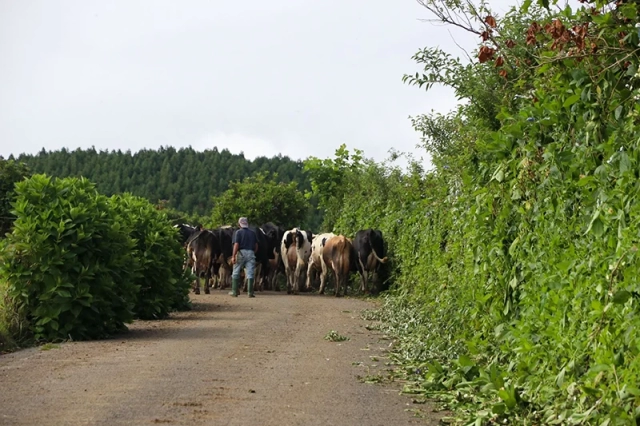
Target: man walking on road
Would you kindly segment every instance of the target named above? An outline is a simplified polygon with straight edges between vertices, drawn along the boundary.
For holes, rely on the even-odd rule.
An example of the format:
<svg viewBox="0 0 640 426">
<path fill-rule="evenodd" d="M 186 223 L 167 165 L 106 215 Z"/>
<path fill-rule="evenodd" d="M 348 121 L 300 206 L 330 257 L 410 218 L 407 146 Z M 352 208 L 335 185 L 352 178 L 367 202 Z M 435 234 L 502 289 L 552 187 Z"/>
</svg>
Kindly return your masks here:
<svg viewBox="0 0 640 426">
<path fill-rule="evenodd" d="M 257 236 L 253 231 L 248 228 L 248 221 L 246 217 L 241 217 L 238 222 L 241 228 L 234 232 L 233 239 L 233 252 L 232 261 L 233 265 L 232 282 L 232 290 L 229 294 L 235 297 L 238 297 L 238 290 L 240 274 L 244 266 L 248 284 L 248 291 L 249 297 L 255 297 L 254 292 L 254 283 L 255 255 L 258 250 Z"/>
</svg>

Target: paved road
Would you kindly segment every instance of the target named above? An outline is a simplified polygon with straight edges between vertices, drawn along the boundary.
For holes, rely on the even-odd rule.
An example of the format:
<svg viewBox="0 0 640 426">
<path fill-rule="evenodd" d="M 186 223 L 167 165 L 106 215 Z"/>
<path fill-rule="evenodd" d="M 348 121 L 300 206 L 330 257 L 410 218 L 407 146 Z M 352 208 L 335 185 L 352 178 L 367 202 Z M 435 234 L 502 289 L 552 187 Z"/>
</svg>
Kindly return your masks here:
<svg viewBox="0 0 640 426">
<path fill-rule="evenodd" d="M 374 425 L 437 424 L 426 406 L 412 405 L 410 397 L 399 395 L 397 387 L 366 384 L 357 378 L 384 371 L 384 349 L 390 343 L 375 332 L 368 331 L 358 313 L 373 305 L 361 300 L 307 294 L 298 296 L 266 292 L 251 300 L 244 295 L 236 299 L 215 290 L 211 295 L 193 296 L 194 311 L 176 314 L 164 321 L 138 321 L 130 326 L 131 331 L 111 340 L 66 343 L 52 349 L 34 348 L 0 356 L 0 424 L 5 425 L 280 425 Z M 339 343 L 323 340 L 331 329 L 351 339 Z M 412 410 L 423 409 L 429 418 L 416 418 Z"/>
</svg>

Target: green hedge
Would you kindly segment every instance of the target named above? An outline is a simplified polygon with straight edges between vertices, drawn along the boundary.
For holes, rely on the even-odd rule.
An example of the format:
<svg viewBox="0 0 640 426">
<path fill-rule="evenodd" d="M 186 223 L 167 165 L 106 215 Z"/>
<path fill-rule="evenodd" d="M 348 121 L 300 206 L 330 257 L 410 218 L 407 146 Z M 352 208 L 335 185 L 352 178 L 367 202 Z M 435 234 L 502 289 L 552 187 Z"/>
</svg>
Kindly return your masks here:
<svg viewBox="0 0 640 426">
<path fill-rule="evenodd" d="M 71 338 L 80 339 L 103 337 L 125 328 L 124 324 L 132 321 L 134 301 L 138 289 L 134 282 L 136 259 L 132 256 L 134 243 L 110 206 L 108 198 L 97 193 L 93 184 L 82 178 L 52 179 L 43 175 L 37 175 L 16 185 L 17 199 L 15 206 L 16 219 L 13 231 L 8 237 L 5 270 L 9 284 L 8 295 L 20 301 L 21 308 L 26 309 L 36 339 L 51 340 Z"/>
<path fill-rule="evenodd" d="M 424 48 L 413 57 L 426 68 L 404 80 L 427 89 L 438 83 L 448 85 L 466 102 L 448 116 L 429 114 L 413 119 L 436 168 L 425 174 L 415 162 L 407 173 L 370 162 L 351 172 L 338 194 L 340 203 L 330 203 L 336 231 L 350 234 L 367 227 L 381 228 L 388 242 L 396 286 L 379 318 L 399 340 L 393 355 L 413 382 L 406 390 L 443 399 L 465 424 L 552 424 L 629 425 L 640 420 L 640 260 L 637 253 L 640 242 L 640 74 L 639 34 L 634 26 L 640 13 L 639 4 L 595 2 L 594 9 L 541 10 L 528 1 L 497 19 L 486 8 L 428 0 L 421 2 L 445 22 L 457 16 L 461 25 L 486 29 L 476 62 L 465 64 L 435 47 Z"/>
<path fill-rule="evenodd" d="M 177 236 L 177 230 L 171 226 L 169 221 L 165 214 L 157 209 L 147 200 L 130 194 L 111 196 L 112 207 L 122 218 L 122 223 L 126 224 L 128 232 L 135 242 L 135 247 L 133 255 L 137 261 L 136 268 L 135 281 L 139 289 L 134 307 L 134 313 L 137 318 L 146 319 L 157 319 L 167 317 L 170 312 L 179 309 L 183 309 L 189 307 L 190 273 L 182 274 L 183 266 L 184 252 Z"/>
<path fill-rule="evenodd" d="M 164 318 L 171 310 L 188 308 L 189 275 L 183 272 L 181 248 L 170 222 L 146 200 L 127 195 L 108 198 L 98 193 L 94 185 L 84 178 L 54 179 L 41 174 L 16 184 L 15 219 L 12 233 L 8 235 L 3 254 L 2 276 L 7 284 L 6 294 L 13 310 L 27 320 L 34 338 L 42 341 L 101 338 L 123 330 L 135 318 Z"/>
</svg>

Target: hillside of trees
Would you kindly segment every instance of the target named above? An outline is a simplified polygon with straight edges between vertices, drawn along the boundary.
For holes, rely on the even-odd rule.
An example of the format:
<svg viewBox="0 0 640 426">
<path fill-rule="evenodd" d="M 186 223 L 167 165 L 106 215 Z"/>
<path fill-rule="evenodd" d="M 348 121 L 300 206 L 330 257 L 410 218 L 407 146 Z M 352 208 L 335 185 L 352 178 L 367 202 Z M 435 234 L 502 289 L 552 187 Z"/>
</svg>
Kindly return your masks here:
<svg viewBox="0 0 640 426">
<path fill-rule="evenodd" d="M 225 149 L 219 151 L 217 148 L 200 152 L 190 148 L 177 149 L 169 147 L 156 150 L 142 150 L 136 153 L 117 151 L 98 151 L 94 149 L 70 151 L 64 148 L 58 151 L 41 151 L 35 155 L 21 155 L 15 159 L 25 163 L 33 174 L 40 173 L 62 178 L 83 176 L 96 184 L 98 190 L 105 195 L 110 195 L 127 192 L 180 211 L 200 215 L 209 215 L 213 207 L 213 198 L 220 195 L 228 189 L 230 182 L 239 180 L 261 173 L 277 174 L 277 180 L 284 183 L 296 182 L 300 190 L 309 190 L 310 186 L 303 172 L 303 163 L 280 155 L 271 158 L 259 157 L 252 161 L 247 159 L 241 154 L 233 154 Z"/>
</svg>

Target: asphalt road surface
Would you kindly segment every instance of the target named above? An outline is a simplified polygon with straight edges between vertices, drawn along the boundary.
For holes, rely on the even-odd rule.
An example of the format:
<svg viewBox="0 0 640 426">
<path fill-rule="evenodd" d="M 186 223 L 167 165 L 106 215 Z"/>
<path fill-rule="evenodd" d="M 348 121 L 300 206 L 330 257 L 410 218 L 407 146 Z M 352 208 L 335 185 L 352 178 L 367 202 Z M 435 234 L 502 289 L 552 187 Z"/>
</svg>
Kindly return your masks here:
<svg viewBox="0 0 640 426">
<path fill-rule="evenodd" d="M 427 405 L 413 404 L 411 397 L 399 394 L 400 384 L 366 384 L 361 378 L 385 372 L 385 352 L 390 343 L 380 332 L 366 330 L 368 322 L 360 318 L 361 310 L 373 307 L 372 303 L 361 300 L 309 294 L 296 296 L 272 292 L 259 293 L 251 300 L 244 294 L 237 299 L 215 289 L 211 295 L 192 295 L 194 311 L 172 314 L 170 319 L 159 321 L 135 321 L 128 332 L 109 340 L 67 343 L 31 348 L 0 356 L 0 425 L 256 425 L 396 425 L 437 424 L 437 417 Z M 334 342 L 323 339 L 332 329 L 351 340 Z"/>
</svg>

